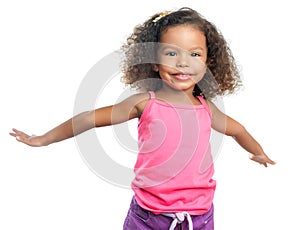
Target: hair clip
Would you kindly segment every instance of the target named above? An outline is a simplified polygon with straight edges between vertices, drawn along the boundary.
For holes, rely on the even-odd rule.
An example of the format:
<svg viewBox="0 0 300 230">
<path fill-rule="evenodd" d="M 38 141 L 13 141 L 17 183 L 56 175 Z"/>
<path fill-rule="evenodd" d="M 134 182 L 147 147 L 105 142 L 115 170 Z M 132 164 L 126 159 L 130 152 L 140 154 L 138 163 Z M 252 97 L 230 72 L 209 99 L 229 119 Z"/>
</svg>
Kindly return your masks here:
<svg viewBox="0 0 300 230">
<path fill-rule="evenodd" d="M 167 11 L 163 12 L 158 16 L 154 19 L 153 18 L 152 22 L 155 23 L 161 19 L 162 18 L 174 12 L 172 11 Z"/>
</svg>

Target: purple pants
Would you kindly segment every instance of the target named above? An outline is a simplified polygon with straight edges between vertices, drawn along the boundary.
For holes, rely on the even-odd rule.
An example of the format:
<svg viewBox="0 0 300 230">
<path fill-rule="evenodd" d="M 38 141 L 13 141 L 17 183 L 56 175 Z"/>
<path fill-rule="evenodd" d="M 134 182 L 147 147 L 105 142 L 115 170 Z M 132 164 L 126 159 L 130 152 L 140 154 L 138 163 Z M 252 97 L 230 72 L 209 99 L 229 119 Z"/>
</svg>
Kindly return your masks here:
<svg viewBox="0 0 300 230">
<path fill-rule="evenodd" d="M 173 220 L 173 218 L 162 215 L 157 215 L 140 207 L 136 202 L 135 198 L 133 198 L 126 218 L 124 223 L 123 230 L 168 230 Z M 206 213 L 202 215 L 196 216 L 192 216 L 193 228 L 195 230 L 214 230 L 214 223 L 213 216 L 214 210 L 213 205 L 210 210 Z M 188 223 L 186 219 L 182 224 L 177 224 L 176 230 L 188 230 Z"/>
</svg>

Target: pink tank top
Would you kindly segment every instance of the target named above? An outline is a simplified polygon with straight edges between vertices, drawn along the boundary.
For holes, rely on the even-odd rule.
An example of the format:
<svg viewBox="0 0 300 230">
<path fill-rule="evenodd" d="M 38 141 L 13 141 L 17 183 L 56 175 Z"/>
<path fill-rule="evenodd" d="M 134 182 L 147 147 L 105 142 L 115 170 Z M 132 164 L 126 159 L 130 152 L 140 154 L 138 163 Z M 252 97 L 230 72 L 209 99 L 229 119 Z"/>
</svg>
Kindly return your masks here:
<svg viewBox="0 0 300 230">
<path fill-rule="evenodd" d="M 216 183 L 212 178 L 214 171 L 213 162 L 210 150 L 211 118 L 211 113 L 205 101 L 202 97 L 197 97 L 202 105 L 177 105 L 171 104 L 155 99 L 154 91 L 149 93 L 151 97 L 147 104 L 139 121 L 138 128 L 138 138 L 139 152 L 135 168 L 135 178 L 132 183 L 132 187 L 134 191 L 136 200 L 140 206 L 156 214 L 167 213 L 174 213 L 187 211 L 191 215 L 200 215 L 208 211 L 212 204 Z"/>
</svg>

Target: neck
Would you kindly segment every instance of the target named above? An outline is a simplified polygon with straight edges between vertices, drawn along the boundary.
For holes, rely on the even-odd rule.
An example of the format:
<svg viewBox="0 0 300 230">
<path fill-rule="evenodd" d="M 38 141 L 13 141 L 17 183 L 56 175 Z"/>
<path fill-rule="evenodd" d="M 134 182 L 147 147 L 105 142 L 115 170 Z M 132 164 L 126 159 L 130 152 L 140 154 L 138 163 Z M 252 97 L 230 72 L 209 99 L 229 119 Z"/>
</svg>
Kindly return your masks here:
<svg viewBox="0 0 300 230">
<path fill-rule="evenodd" d="M 169 87 L 164 87 L 164 85 L 161 89 L 156 92 L 156 94 L 157 98 L 171 103 L 182 104 L 192 104 L 194 105 L 199 103 L 199 101 L 194 97 L 193 93 L 193 89 L 181 90 L 174 89 Z"/>
</svg>

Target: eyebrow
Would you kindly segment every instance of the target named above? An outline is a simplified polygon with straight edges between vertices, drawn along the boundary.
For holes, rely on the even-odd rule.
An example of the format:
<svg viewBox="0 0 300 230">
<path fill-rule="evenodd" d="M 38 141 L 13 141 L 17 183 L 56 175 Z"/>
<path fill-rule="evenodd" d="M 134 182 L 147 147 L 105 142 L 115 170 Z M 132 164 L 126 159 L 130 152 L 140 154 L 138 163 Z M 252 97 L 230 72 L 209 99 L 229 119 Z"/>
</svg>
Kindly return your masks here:
<svg viewBox="0 0 300 230">
<path fill-rule="evenodd" d="M 200 46 L 195 46 L 197 47 L 193 47 L 188 51 L 200 50 L 204 51 L 205 49 L 204 48 Z"/>
<path fill-rule="evenodd" d="M 175 45 L 169 44 L 165 44 L 159 47 L 163 52 L 165 49 L 171 48 L 172 49 L 184 50 L 186 50 L 182 48 Z M 204 48 L 200 46 L 197 46 L 193 47 L 190 49 L 185 51 L 191 52 L 190 51 L 198 50 L 205 51 L 205 48 Z"/>
<path fill-rule="evenodd" d="M 169 44 L 162 44 L 164 45 L 160 45 L 159 48 L 165 50 L 163 49 L 172 48 L 179 49 L 181 48 L 175 45 Z"/>
</svg>

